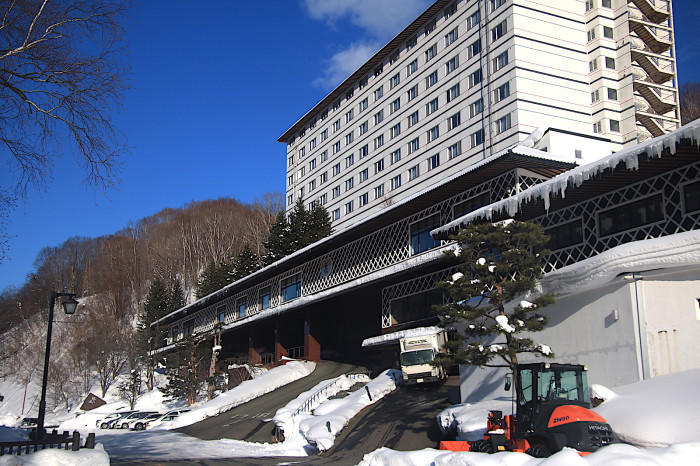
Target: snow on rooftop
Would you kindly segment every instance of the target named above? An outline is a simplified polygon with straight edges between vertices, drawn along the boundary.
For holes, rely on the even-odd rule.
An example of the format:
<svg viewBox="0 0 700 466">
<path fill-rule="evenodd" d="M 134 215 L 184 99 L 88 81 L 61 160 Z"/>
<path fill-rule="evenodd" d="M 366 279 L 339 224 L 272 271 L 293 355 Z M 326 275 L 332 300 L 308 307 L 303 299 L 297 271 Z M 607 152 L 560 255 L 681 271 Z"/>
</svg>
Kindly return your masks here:
<svg viewBox="0 0 700 466">
<path fill-rule="evenodd" d="M 631 242 L 617 246 L 592 257 L 547 273 L 540 283 L 544 291 L 563 295 L 575 292 L 581 292 L 596 288 L 610 281 L 620 274 L 677 267 L 700 265 L 700 230 L 695 230 L 656 238 Z"/>
<path fill-rule="evenodd" d="M 399 331 L 365 339 L 362 343 L 362 347 L 378 346 L 392 343 L 403 338 L 417 337 L 436 334 L 443 330 L 442 328 L 435 326 L 428 327 L 421 327 Z"/>
<path fill-rule="evenodd" d="M 544 201 L 545 210 L 549 209 L 551 197 L 558 194 L 563 198 L 566 194 L 567 190 L 579 186 L 584 182 L 600 174 L 606 170 L 615 168 L 618 164 L 623 163 L 628 170 L 637 170 L 639 161 L 638 156 L 646 153 L 650 157 L 660 158 L 664 155 L 664 151 L 668 149 L 671 155 L 675 155 L 678 142 L 683 139 L 691 139 L 695 145 L 700 145 L 700 119 L 686 125 L 675 131 L 625 149 L 595 161 L 575 168 L 559 175 L 547 181 L 531 187 L 515 195 L 471 212 L 430 232 L 432 236 L 445 235 L 454 229 L 479 219 L 491 220 L 495 214 L 506 212 L 508 216 L 513 217 L 519 210 L 522 204 L 540 199 Z"/>
</svg>

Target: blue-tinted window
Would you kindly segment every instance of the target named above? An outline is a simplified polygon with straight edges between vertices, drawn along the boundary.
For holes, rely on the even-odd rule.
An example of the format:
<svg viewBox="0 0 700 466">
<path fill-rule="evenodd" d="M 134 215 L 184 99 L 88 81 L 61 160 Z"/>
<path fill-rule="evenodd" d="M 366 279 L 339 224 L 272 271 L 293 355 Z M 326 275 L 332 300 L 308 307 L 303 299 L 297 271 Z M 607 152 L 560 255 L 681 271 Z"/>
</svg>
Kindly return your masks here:
<svg viewBox="0 0 700 466">
<path fill-rule="evenodd" d="M 440 218 L 439 214 L 436 214 L 411 225 L 410 230 L 411 246 L 412 254 L 417 254 L 431 249 L 440 245 L 440 241 L 432 238 L 430 231 L 440 226 Z"/>
<path fill-rule="evenodd" d="M 260 292 L 259 299 L 260 309 L 262 310 L 266 309 L 270 307 L 270 293 L 269 289 L 265 289 Z"/>
<path fill-rule="evenodd" d="M 301 296 L 301 274 L 296 274 L 281 281 L 281 287 L 282 301 L 285 302 L 289 301 Z"/>
<path fill-rule="evenodd" d="M 238 310 L 238 317 L 241 318 L 245 316 L 246 314 L 247 301 L 239 301 L 237 308 Z M 269 305 L 269 297 L 268 299 L 268 307 Z"/>
</svg>

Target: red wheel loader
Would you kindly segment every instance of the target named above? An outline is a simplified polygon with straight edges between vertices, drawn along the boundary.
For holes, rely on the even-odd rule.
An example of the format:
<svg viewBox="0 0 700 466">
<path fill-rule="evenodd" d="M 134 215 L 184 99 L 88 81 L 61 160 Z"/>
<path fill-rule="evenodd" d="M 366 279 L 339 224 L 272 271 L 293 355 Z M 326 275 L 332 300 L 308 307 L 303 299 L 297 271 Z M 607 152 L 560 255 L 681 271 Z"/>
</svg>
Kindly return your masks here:
<svg viewBox="0 0 700 466">
<path fill-rule="evenodd" d="M 566 447 L 575 448 L 582 456 L 619 440 L 606 420 L 591 410 L 586 370 L 582 365 L 547 363 L 518 364 L 514 371 L 514 415 L 503 416 L 501 411 L 491 411 L 488 416 L 486 432 L 483 439 L 476 441 L 442 441 L 439 449 L 457 451 L 474 451 L 490 453 L 501 451 L 513 451 L 527 453 L 535 457 L 546 457 Z M 511 389 L 511 380 L 509 375 L 506 380 L 506 391 Z"/>
</svg>

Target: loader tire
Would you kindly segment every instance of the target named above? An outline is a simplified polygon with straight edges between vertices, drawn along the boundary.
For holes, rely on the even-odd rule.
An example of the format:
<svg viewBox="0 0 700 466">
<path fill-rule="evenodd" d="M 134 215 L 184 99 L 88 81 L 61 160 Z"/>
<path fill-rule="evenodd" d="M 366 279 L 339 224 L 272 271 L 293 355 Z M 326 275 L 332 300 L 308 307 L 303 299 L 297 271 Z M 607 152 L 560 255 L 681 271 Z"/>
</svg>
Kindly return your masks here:
<svg viewBox="0 0 700 466">
<path fill-rule="evenodd" d="M 473 451 L 487 453 L 493 453 L 494 451 L 493 444 L 488 440 L 479 440 L 472 443 L 470 451 Z"/>
<path fill-rule="evenodd" d="M 525 451 L 525 453 L 536 458 L 545 458 L 551 456 L 551 452 L 549 448 L 543 443 L 533 443 L 528 450 Z"/>
</svg>

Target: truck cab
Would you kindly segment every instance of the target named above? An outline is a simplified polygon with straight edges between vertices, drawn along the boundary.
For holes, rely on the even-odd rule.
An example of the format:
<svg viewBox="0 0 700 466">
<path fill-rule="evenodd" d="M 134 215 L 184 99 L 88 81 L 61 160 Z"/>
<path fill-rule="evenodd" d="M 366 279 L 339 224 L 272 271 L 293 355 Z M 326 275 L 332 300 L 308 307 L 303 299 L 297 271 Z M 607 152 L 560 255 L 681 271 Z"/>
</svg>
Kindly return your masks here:
<svg viewBox="0 0 700 466">
<path fill-rule="evenodd" d="M 429 335 L 405 337 L 400 339 L 400 362 L 404 383 L 409 384 L 415 384 L 433 382 L 441 382 L 445 380 L 447 376 L 444 368 L 435 366 L 432 364 L 437 354 L 444 351 L 447 338 L 445 330 L 437 333 Z"/>
</svg>

